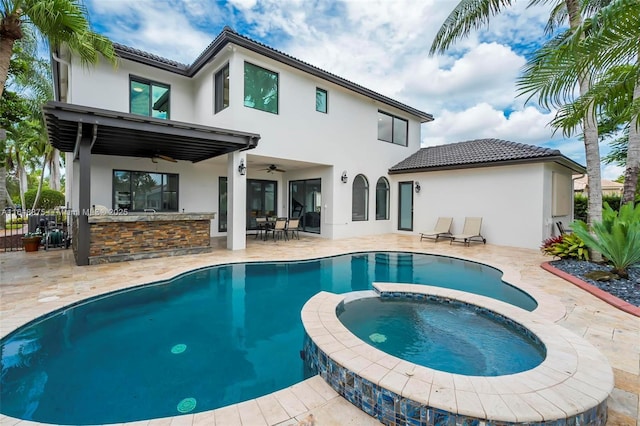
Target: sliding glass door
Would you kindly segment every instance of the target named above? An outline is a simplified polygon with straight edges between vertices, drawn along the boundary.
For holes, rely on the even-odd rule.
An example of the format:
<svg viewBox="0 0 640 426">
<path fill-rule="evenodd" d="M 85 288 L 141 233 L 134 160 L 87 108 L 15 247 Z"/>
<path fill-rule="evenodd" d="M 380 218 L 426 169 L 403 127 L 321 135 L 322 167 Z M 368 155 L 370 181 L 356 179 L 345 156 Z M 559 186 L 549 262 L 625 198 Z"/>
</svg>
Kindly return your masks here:
<svg viewBox="0 0 640 426">
<path fill-rule="evenodd" d="M 257 229 L 256 221 L 256 217 L 271 217 L 276 215 L 277 191 L 277 181 L 247 179 L 247 199 L 246 203 L 247 211 L 247 229 L 252 230 Z"/>
<path fill-rule="evenodd" d="M 289 188 L 289 218 L 301 218 L 300 226 L 303 231 L 313 233 L 321 233 L 321 214 L 322 208 L 321 185 L 321 179 L 311 179 L 307 180 L 302 180 L 290 181 Z"/>
</svg>

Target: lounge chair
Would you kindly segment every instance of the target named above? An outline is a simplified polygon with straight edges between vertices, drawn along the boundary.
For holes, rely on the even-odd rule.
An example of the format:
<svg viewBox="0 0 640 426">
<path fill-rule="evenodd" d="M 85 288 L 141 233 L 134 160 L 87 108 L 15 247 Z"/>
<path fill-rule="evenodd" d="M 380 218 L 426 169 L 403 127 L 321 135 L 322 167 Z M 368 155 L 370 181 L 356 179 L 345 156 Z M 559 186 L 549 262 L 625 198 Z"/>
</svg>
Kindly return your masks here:
<svg viewBox="0 0 640 426">
<path fill-rule="evenodd" d="M 465 246 L 469 246 L 471 241 L 476 240 L 481 241 L 486 245 L 486 240 L 480 233 L 482 221 L 482 217 L 466 217 L 465 220 L 462 233 L 460 234 L 452 235 L 450 244 L 457 240 L 462 240 L 456 242 L 463 242 Z"/>
<path fill-rule="evenodd" d="M 430 231 L 422 232 L 420 235 L 420 241 L 426 238 L 429 239 L 433 239 L 437 242 L 440 237 L 445 238 L 451 238 L 452 235 L 450 231 L 453 219 L 454 218 L 448 217 L 439 217 L 436 224 L 434 229 Z"/>
</svg>

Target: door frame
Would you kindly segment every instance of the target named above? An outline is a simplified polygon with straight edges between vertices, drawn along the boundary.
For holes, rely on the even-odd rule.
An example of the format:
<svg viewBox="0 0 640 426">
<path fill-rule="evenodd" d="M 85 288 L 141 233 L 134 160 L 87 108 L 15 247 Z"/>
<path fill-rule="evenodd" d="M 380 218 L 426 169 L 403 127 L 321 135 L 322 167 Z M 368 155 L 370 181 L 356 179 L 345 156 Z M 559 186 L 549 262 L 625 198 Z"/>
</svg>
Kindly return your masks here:
<svg viewBox="0 0 640 426">
<path fill-rule="evenodd" d="M 398 225 L 397 229 L 404 231 L 413 231 L 414 217 L 413 216 L 414 208 L 414 196 L 413 189 L 414 181 L 402 181 L 398 183 Z M 411 194 L 410 215 L 410 228 L 401 228 L 402 206 L 402 194 L 403 194 L 402 190 L 403 186 L 408 186 L 410 189 L 409 193 Z"/>
</svg>

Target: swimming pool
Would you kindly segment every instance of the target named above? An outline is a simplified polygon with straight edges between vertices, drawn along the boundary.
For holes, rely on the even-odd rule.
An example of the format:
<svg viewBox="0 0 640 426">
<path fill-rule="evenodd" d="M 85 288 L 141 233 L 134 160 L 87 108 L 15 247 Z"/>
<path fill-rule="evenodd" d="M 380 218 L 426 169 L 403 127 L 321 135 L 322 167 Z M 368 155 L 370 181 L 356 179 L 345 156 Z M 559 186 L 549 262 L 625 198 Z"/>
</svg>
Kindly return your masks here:
<svg viewBox="0 0 640 426">
<path fill-rule="evenodd" d="M 510 302 L 529 310 L 536 309 L 535 301 L 525 293 L 502 282 L 500 272 L 487 266 L 445 257 L 410 253 L 367 252 L 306 261 L 223 265 L 194 271 L 169 281 L 128 289 L 82 302 L 38 319 L 2 339 L 1 413 L 14 417 L 44 422 L 69 424 L 125 422 L 208 410 L 260 396 L 297 383 L 306 376 L 299 352 L 303 344 L 304 332 L 300 319 L 300 309 L 311 296 L 323 290 L 338 293 L 369 289 L 372 282 L 414 282 L 471 291 Z"/>
</svg>

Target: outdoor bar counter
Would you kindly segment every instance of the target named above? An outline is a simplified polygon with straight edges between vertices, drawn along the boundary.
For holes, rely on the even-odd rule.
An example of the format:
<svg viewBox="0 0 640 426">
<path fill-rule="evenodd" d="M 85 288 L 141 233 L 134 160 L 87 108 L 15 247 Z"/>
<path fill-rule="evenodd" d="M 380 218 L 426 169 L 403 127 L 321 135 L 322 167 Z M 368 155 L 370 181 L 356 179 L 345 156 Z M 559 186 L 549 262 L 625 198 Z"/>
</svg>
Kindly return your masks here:
<svg viewBox="0 0 640 426">
<path fill-rule="evenodd" d="M 96 214 L 88 216 L 88 221 L 90 237 L 89 242 L 89 264 L 98 264 L 149 258 L 201 253 L 211 251 L 211 243 L 210 234 L 211 220 L 215 218 L 215 213 L 141 212 L 130 212 L 126 214 Z M 74 250 L 77 258 L 77 246 L 73 243 Z M 72 241 L 78 240 L 74 237 Z"/>
</svg>

